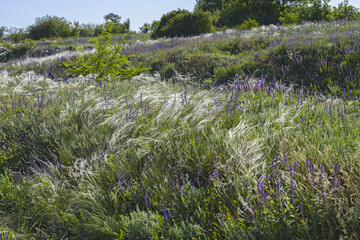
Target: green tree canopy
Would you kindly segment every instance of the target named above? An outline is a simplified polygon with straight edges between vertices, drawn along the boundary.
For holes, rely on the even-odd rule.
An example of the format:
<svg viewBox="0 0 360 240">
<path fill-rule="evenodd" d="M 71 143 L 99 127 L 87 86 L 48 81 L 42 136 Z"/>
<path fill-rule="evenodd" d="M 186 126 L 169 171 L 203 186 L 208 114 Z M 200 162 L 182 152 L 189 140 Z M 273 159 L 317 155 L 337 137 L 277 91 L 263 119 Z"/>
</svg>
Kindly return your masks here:
<svg viewBox="0 0 360 240">
<path fill-rule="evenodd" d="M 118 15 L 113 13 L 108 13 L 110 14 L 106 14 L 104 17 L 104 20 L 107 22 L 120 23 L 121 19 L 122 18 Z"/>
<path fill-rule="evenodd" d="M 119 21 L 121 21 L 121 17 L 119 15 L 112 13 L 110 13 L 106 15 L 105 14 L 104 18 L 106 22 L 105 23 L 102 29 L 99 28 L 95 30 L 97 36 L 98 34 L 105 30 L 106 31 L 112 34 L 120 34 L 129 32 L 130 28 L 130 21 L 131 20 L 127 19 L 122 23 Z"/>
<path fill-rule="evenodd" d="M 213 12 L 217 10 L 222 10 L 222 0 L 196 0 L 195 10 L 206 11 Z"/>
<path fill-rule="evenodd" d="M 34 24 L 29 26 L 27 30 L 28 32 L 28 37 L 35 40 L 38 40 L 42 38 L 63 37 L 67 37 L 71 36 L 71 24 L 64 18 L 55 16 L 47 15 L 45 16 L 36 18 Z"/>
<path fill-rule="evenodd" d="M 182 10 L 178 9 L 180 10 L 175 10 L 163 15 L 158 26 L 152 33 L 152 38 L 163 37 L 190 36 L 208 32 L 213 32 L 214 30 L 209 14 L 204 12 L 198 12 L 192 13 L 186 10 Z"/>
</svg>

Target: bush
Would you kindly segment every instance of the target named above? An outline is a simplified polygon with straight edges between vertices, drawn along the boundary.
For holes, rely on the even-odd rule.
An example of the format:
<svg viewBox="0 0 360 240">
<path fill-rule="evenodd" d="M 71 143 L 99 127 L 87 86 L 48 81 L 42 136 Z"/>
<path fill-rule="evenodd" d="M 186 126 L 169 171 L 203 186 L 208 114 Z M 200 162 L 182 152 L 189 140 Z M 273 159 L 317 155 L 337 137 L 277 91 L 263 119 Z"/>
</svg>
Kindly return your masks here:
<svg viewBox="0 0 360 240">
<path fill-rule="evenodd" d="M 143 71 L 147 70 L 147 68 L 139 67 L 141 66 L 132 67 L 126 55 L 121 54 L 122 50 L 122 46 L 114 46 L 111 42 L 111 37 L 110 33 L 104 32 L 99 38 L 99 40 L 96 38 L 90 40 L 91 43 L 95 44 L 96 48 L 96 52 L 87 57 L 84 52 L 73 60 L 70 59 L 66 62 L 64 62 L 64 65 L 67 70 L 68 74 L 73 76 L 77 76 L 81 75 L 86 76 L 90 74 L 95 74 L 97 79 L 100 79 L 107 76 L 112 77 L 129 78 Z"/>
<path fill-rule="evenodd" d="M 16 28 L 10 28 L 9 30 L 8 37 L 11 39 L 16 43 L 22 42 L 21 41 L 26 39 L 26 31 L 24 29 Z"/>
<path fill-rule="evenodd" d="M 158 26 L 152 34 L 152 38 L 167 37 L 191 36 L 196 35 L 203 33 L 210 32 L 214 32 L 214 28 L 211 21 L 210 17 L 208 13 L 197 11 L 199 12 L 192 13 L 186 10 L 175 10 L 171 12 L 163 15 Z"/>
<path fill-rule="evenodd" d="M 242 30 L 256 28 L 260 25 L 259 24 L 256 20 L 249 18 L 249 19 L 244 21 L 242 24 L 237 27 L 237 29 Z"/>
<path fill-rule="evenodd" d="M 28 37 L 32 39 L 37 40 L 44 38 L 63 37 L 67 37 L 71 36 L 71 26 L 69 22 L 64 18 L 62 18 L 55 16 L 47 15 L 45 16 L 40 18 L 36 18 L 35 23 L 35 24 L 29 26 L 28 29 Z"/>
</svg>

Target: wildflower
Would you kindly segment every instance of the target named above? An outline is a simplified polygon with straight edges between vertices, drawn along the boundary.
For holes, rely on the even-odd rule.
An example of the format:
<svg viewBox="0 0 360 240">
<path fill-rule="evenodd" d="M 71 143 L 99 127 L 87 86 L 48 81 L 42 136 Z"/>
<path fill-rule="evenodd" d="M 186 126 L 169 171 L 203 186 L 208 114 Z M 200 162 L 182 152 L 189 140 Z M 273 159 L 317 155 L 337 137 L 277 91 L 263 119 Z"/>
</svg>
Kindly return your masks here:
<svg viewBox="0 0 360 240">
<path fill-rule="evenodd" d="M 313 163 L 311 163 L 311 187 L 313 192 L 314 190 L 314 185 L 315 171 L 315 167 Z"/>
<path fill-rule="evenodd" d="M 303 221 L 305 221 L 304 209 L 303 208 L 303 203 L 301 203 L 300 206 L 300 213 Z"/>
<path fill-rule="evenodd" d="M 163 202 L 163 214 L 165 221 L 165 222 L 168 227 L 168 218 L 167 211 L 164 201 Z"/>
<path fill-rule="evenodd" d="M 293 176 L 292 166 L 289 166 L 290 180 L 291 196 L 292 202 L 294 206 L 295 204 L 295 190 L 293 178 L 292 176 Z"/>
<path fill-rule="evenodd" d="M 148 227 L 151 228 L 150 215 L 149 211 L 147 211 L 148 223 Z"/>
<path fill-rule="evenodd" d="M 146 190 L 145 195 L 145 204 L 148 208 L 148 193 Z"/>
</svg>

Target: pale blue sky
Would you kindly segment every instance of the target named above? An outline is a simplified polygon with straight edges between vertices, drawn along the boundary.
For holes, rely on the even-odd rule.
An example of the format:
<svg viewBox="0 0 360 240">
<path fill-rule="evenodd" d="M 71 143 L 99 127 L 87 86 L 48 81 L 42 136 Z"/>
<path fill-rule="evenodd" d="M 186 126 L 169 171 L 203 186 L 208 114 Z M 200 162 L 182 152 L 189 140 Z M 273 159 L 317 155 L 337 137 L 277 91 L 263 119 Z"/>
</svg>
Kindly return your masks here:
<svg viewBox="0 0 360 240">
<path fill-rule="evenodd" d="M 55 15 L 60 17 L 64 17 L 68 20 L 73 21 L 75 20 L 81 23 L 102 23 L 104 15 L 111 12 L 122 16 L 122 21 L 129 17 L 130 21 L 130 26 L 132 30 L 138 31 L 140 26 L 147 22 L 152 22 L 152 20 L 159 20 L 163 14 L 178 8 L 192 11 L 196 1 L 194 0 L 100 0 L 63 0 L 59 1 L 49 0 L 0 0 L 0 26 L 15 27 L 26 27 L 34 23 L 36 17 L 46 16 L 46 14 Z M 350 3 L 360 9 L 360 0 L 349 0 Z M 330 4 L 335 5 L 343 0 L 332 0 Z"/>
</svg>

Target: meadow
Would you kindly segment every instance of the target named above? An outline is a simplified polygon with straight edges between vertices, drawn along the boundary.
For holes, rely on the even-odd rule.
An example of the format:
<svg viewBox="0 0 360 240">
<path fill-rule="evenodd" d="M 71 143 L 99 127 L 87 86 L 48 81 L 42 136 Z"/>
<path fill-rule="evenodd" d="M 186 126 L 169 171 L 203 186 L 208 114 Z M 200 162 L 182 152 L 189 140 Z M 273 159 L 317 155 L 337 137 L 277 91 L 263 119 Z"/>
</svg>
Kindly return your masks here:
<svg viewBox="0 0 360 240">
<path fill-rule="evenodd" d="M 36 57 L 27 54 L 45 46 L 38 42 L 20 58 L 9 59 L 0 64 L 0 239 L 355 239 L 360 238 L 360 188 L 360 138 L 359 37 L 360 23 L 356 21 L 335 21 L 283 26 L 273 25 L 246 30 L 231 30 L 198 36 L 151 40 L 145 36 L 113 39 L 115 45 L 122 47 L 122 54 L 129 56 L 133 65 L 141 64 L 149 69 L 131 78 L 113 77 L 96 78 L 96 73 L 85 76 L 74 76 L 67 71 L 64 62 L 77 57 L 96 54 L 95 46 L 90 42 L 73 39 L 54 42 L 51 46 L 61 49 L 56 54 Z M 85 48 L 81 51 L 75 50 L 80 46 Z"/>
</svg>

